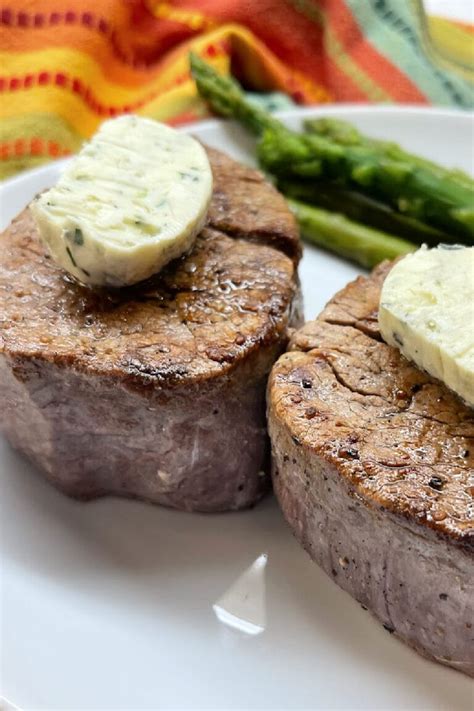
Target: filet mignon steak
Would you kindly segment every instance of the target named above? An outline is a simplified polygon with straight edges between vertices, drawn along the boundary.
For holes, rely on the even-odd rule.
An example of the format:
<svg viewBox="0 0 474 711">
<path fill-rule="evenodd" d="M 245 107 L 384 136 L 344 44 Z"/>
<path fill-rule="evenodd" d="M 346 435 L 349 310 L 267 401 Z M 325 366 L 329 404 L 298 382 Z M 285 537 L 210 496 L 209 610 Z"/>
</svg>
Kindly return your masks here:
<svg viewBox="0 0 474 711">
<path fill-rule="evenodd" d="M 370 610 L 387 628 L 424 655 L 473 676 L 474 670 L 474 413 L 442 385 L 409 363 L 398 351 L 382 342 L 376 322 L 381 285 L 391 265 L 383 264 L 369 277 L 360 277 L 336 295 L 317 320 L 306 324 L 291 340 L 289 351 L 276 362 L 269 380 L 269 429 L 272 443 L 274 487 L 286 519 L 309 555 L 343 588 Z"/>
<path fill-rule="evenodd" d="M 97 292 L 71 281 L 46 254 L 28 210 L 20 215 L 0 239 L 0 425 L 13 445 L 33 460 L 53 484 L 71 496 L 86 499 L 106 494 L 136 497 L 186 510 L 220 511 L 253 505 L 269 486 L 269 449 L 265 424 L 265 388 L 270 367 L 287 345 L 289 324 L 299 319 L 299 292 L 295 269 L 301 251 L 295 223 L 282 197 L 254 170 L 241 166 L 222 154 L 209 150 L 214 176 L 215 189 L 207 227 L 201 232 L 192 251 L 147 282 L 114 292 Z"/>
</svg>

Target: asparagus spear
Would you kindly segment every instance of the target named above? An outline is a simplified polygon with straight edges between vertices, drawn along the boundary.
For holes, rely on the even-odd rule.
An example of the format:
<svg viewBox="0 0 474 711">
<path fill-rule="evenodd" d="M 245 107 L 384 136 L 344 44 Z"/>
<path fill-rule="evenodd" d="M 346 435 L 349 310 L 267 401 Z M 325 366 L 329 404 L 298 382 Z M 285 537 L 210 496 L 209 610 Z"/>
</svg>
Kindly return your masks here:
<svg viewBox="0 0 474 711">
<path fill-rule="evenodd" d="M 374 229 L 363 226 L 350 220 L 342 215 L 304 204 L 289 198 L 288 204 L 295 215 L 299 224 L 303 238 L 317 246 L 325 248 L 366 268 L 371 268 L 385 259 L 390 260 L 415 250 L 416 246 L 409 242 Z"/>
<path fill-rule="evenodd" d="M 407 161 L 395 160 L 379 155 L 377 148 L 368 146 L 350 146 L 338 144 L 324 136 L 312 135 L 295 136 L 292 141 L 286 141 L 284 136 L 279 136 L 268 128 L 263 134 L 258 146 L 258 157 L 265 169 L 279 177 L 314 178 L 335 180 L 340 184 L 372 197 L 376 197 L 402 213 L 420 220 L 438 229 L 451 232 L 461 238 L 474 239 L 474 191 L 431 170 Z"/>
<path fill-rule="evenodd" d="M 451 232 L 460 237 L 474 239 L 474 192 L 469 185 L 461 185 L 423 164 L 415 163 L 407 158 L 397 160 L 380 154 L 378 146 L 364 145 L 341 145 L 326 136 L 299 134 L 288 130 L 276 119 L 246 99 L 238 84 L 232 79 L 222 77 L 196 55 L 191 55 L 191 69 L 199 91 L 219 114 L 236 118 L 261 137 L 258 146 L 258 157 L 263 167 L 278 177 L 301 177 L 329 179 L 373 197 L 377 197 L 400 212 L 420 220 L 436 228 Z"/>
<path fill-rule="evenodd" d="M 441 177 L 451 180 L 472 190 L 474 189 L 474 181 L 460 169 L 447 169 L 440 165 L 422 157 L 405 151 L 397 143 L 374 139 L 364 135 L 353 125 L 348 122 L 330 117 L 322 118 L 305 120 L 303 125 L 306 132 L 327 137 L 342 145 L 365 146 L 377 149 L 384 156 L 391 159 L 406 161 L 435 172 Z"/>
<path fill-rule="evenodd" d="M 260 135 L 264 129 L 280 130 L 285 127 L 270 114 L 260 107 L 247 100 L 238 83 L 232 78 L 218 74 L 213 68 L 192 51 L 189 56 L 191 72 L 196 84 L 199 94 L 208 101 L 212 109 L 220 115 L 234 118 L 241 122 L 253 133 Z"/>
<path fill-rule="evenodd" d="M 381 203 L 363 194 L 330 183 L 326 184 L 313 181 L 301 181 L 280 179 L 277 183 L 278 189 L 287 196 L 328 210 L 344 214 L 349 219 L 388 233 L 402 236 L 406 239 L 419 244 L 426 243 L 432 245 L 436 245 L 440 243 L 455 243 L 456 239 L 448 233 L 437 230 L 416 219 L 401 214 Z"/>
</svg>

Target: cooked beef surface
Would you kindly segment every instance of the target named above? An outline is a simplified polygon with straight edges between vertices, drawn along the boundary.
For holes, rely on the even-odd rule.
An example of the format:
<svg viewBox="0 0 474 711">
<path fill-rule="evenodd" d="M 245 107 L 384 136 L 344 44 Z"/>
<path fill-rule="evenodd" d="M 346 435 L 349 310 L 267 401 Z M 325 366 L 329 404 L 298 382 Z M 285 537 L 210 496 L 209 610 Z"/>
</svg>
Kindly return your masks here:
<svg viewBox="0 0 474 711">
<path fill-rule="evenodd" d="M 32 458 L 55 484 L 73 496 L 88 498 L 107 493 L 135 496 L 184 509 L 223 510 L 252 505 L 268 487 L 264 402 L 266 378 L 272 364 L 287 343 L 289 322 L 299 319 L 298 290 L 295 267 L 299 250 L 296 227 L 282 197 L 255 170 L 244 168 L 215 151 L 209 151 L 215 177 L 215 193 L 207 226 L 200 234 L 192 251 L 146 282 L 118 291 L 96 291 L 73 282 L 46 254 L 28 210 L 20 215 L 0 239 L 0 395 L 6 405 L 0 413 L 0 423 L 13 444 Z M 259 210 L 250 225 L 248 217 L 248 183 Z M 231 237 L 218 220 L 224 218 L 223 202 L 230 204 Z M 278 244 L 280 250 L 262 244 L 268 232 L 268 242 Z"/>
<path fill-rule="evenodd" d="M 398 351 L 382 342 L 376 322 L 381 285 L 391 265 L 385 263 L 369 277 L 360 277 L 335 296 L 318 318 L 295 333 L 288 351 L 275 364 L 269 383 L 269 422 L 274 458 L 274 486 L 287 520 L 308 552 L 339 584 L 384 622 L 385 626 L 426 655 L 473 675 L 474 669 L 474 413 L 444 386 L 408 362 Z"/>
<path fill-rule="evenodd" d="M 213 196 L 208 216 L 209 224 L 233 236 L 272 246 L 284 252 L 297 264 L 301 255 L 301 245 L 298 231 L 295 226 L 294 219 L 288 208 L 284 199 L 273 189 L 260 172 L 234 161 L 226 155 L 213 149 L 207 149 L 212 166 L 214 182 Z"/>
</svg>

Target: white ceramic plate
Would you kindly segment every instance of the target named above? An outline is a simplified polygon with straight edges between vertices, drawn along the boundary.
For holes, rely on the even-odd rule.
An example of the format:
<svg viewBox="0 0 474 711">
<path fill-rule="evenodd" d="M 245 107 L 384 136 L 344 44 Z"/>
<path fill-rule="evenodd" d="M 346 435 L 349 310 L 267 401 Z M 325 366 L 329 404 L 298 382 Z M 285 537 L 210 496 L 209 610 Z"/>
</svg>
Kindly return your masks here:
<svg viewBox="0 0 474 711">
<path fill-rule="evenodd" d="M 54 491 L 34 469 L 0 438 L 1 662 L 1 695 L 25 711 L 44 709 L 352 709 L 444 709 L 454 711 L 473 709 L 473 682 L 458 673 L 422 659 L 390 635 L 315 566 L 292 537 L 271 497 L 251 511 L 222 515 L 185 514 L 130 501 L 107 499 L 81 505 Z M 281 115 L 290 126 L 298 127 L 302 117 L 329 114 L 350 120 L 371 135 L 400 141 L 403 146 L 438 161 L 473 172 L 473 118 L 456 112 L 405 107 L 342 107 L 296 110 Z M 301 271 L 307 318 L 313 317 L 336 290 L 358 273 L 347 263 L 306 246 Z M 5 225 L 38 191 L 54 183 L 59 174 L 61 162 L 27 173 L 6 183 L 1 190 L 2 220 Z M 251 162 L 252 142 L 237 126 L 212 120 L 188 129 L 204 141 L 244 161 Z M 241 602 L 241 615 L 249 620 L 246 631 L 228 626 L 235 619 L 215 614 L 213 604 L 262 552 L 268 555 L 267 565 L 261 558 Z"/>
</svg>

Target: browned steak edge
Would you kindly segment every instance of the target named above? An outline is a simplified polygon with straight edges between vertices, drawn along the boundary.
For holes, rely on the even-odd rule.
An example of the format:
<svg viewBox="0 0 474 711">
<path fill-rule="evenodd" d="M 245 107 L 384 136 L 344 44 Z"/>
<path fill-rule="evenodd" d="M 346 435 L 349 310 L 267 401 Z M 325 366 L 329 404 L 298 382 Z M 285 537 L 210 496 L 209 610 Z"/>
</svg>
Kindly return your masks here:
<svg viewBox="0 0 474 711">
<path fill-rule="evenodd" d="M 304 427 L 295 427 L 296 422 L 306 422 L 307 431 L 317 432 L 325 412 L 322 403 L 320 412 L 304 401 L 304 392 L 285 387 L 293 377 L 298 381 L 304 368 L 298 360 L 298 353 L 319 354 L 325 349 L 324 333 L 334 334 L 338 327 L 354 335 L 358 334 L 384 349 L 377 326 L 377 293 L 390 265 L 384 264 L 368 279 L 361 277 L 337 294 L 322 312 L 318 322 L 307 324 L 295 334 L 290 347 L 296 352 L 286 354 L 274 365 L 268 387 L 268 419 L 272 448 L 274 489 L 285 517 L 296 537 L 310 555 L 340 587 L 348 592 L 377 618 L 387 629 L 424 656 L 474 677 L 474 582 L 473 529 L 443 529 L 441 521 L 427 521 L 404 506 L 387 508 L 385 502 L 361 489 L 358 478 L 351 473 L 352 457 L 359 457 L 358 444 L 350 445 L 343 426 L 335 428 L 333 442 L 312 446 L 304 434 Z M 453 427 L 465 427 L 471 416 L 463 404 L 441 385 L 419 371 L 414 377 L 427 384 L 425 389 L 434 393 L 456 410 Z M 366 290 L 364 298 L 356 298 L 360 291 L 370 280 L 374 288 Z M 334 456 L 335 451 L 344 452 L 343 459 Z M 401 367 L 416 370 L 405 361 Z M 393 356 L 397 361 L 403 358 L 394 352 Z M 449 407 L 443 416 L 449 420 Z M 344 435 L 337 441 L 339 429 Z"/>
<path fill-rule="evenodd" d="M 269 445 L 265 425 L 265 385 L 271 365 L 286 346 L 291 325 L 300 325 L 300 294 L 295 269 L 299 244 L 294 222 L 281 197 L 254 170 L 236 167 L 233 172 L 250 172 L 261 196 L 270 196 L 276 215 L 260 213 L 261 232 L 272 242 L 272 225 L 288 224 L 287 249 L 281 252 L 293 253 L 293 265 L 285 255 L 266 245 L 250 245 L 255 235 L 249 235 L 249 240 L 231 239 L 210 222 L 200 248 L 219 254 L 219 248 L 256 262 L 254 288 L 264 294 L 269 277 L 279 280 L 267 304 L 256 304 L 255 323 L 261 310 L 261 323 L 246 341 L 237 331 L 230 348 L 223 349 L 210 342 L 201 357 L 202 368 L 192 375 L 168 357 L 155 367 L 149 363 L 144 349 L 120 356 L 115 364 L 104 367 L 94 353 L 94 340 L 89 338 L 84 358 L 80 359 L 72 348 L 61 353 L 51 346 L 50 327 L 45 328 L 27 343 L 0 341 L 0 387 L 3 409 L 0 413 L 1 426 L 12 444 L 34 461 L 57 488 L 75 498 L 88 499 L 107 494 L 134 497 L 186 510 L 223 511 L 252 506 L 269 488 Z M 154 279 L 126 292 L 141 303 L 176 303 L 179 310 L 178 323 L 184 337 L 190 338 L 185 293 L 180 285 L 187 276 L 178 270 L 190 260 L 186 255 L 165 271 L 166 291 L 157 293 Z M 72 284 L 68 288 L 77 290 L 78 323 L 85 339 L 93 326 L 94 304 L 89 292 Z M 241 234 L 245 233 L 247 205 L 238 205 L 238 194 L 229 194 L 234 228 Z M 24 259 L 41 259 L 41 249 L 23 235 Z M 225 171 L 237 165 L 221 154 L 220 190 L 225 192 Z M 26 290 L 17 289 L 18 304 L 29 293 L 29 272 Z M 195 294 L 196 303 L 205 308 L 206 291 Z M 23 217 L 19 216 L 10 229 L 21 232 Z M 258 260 L 264 262 L 265 279 L 259 269 Z M 107 301 L 105 309 L 123 308 Z M 226 273 L 222 273 L 222 289 L 226 288 Z M 191 278 L 189 294 L 193 298 Z"/>
</svg>

